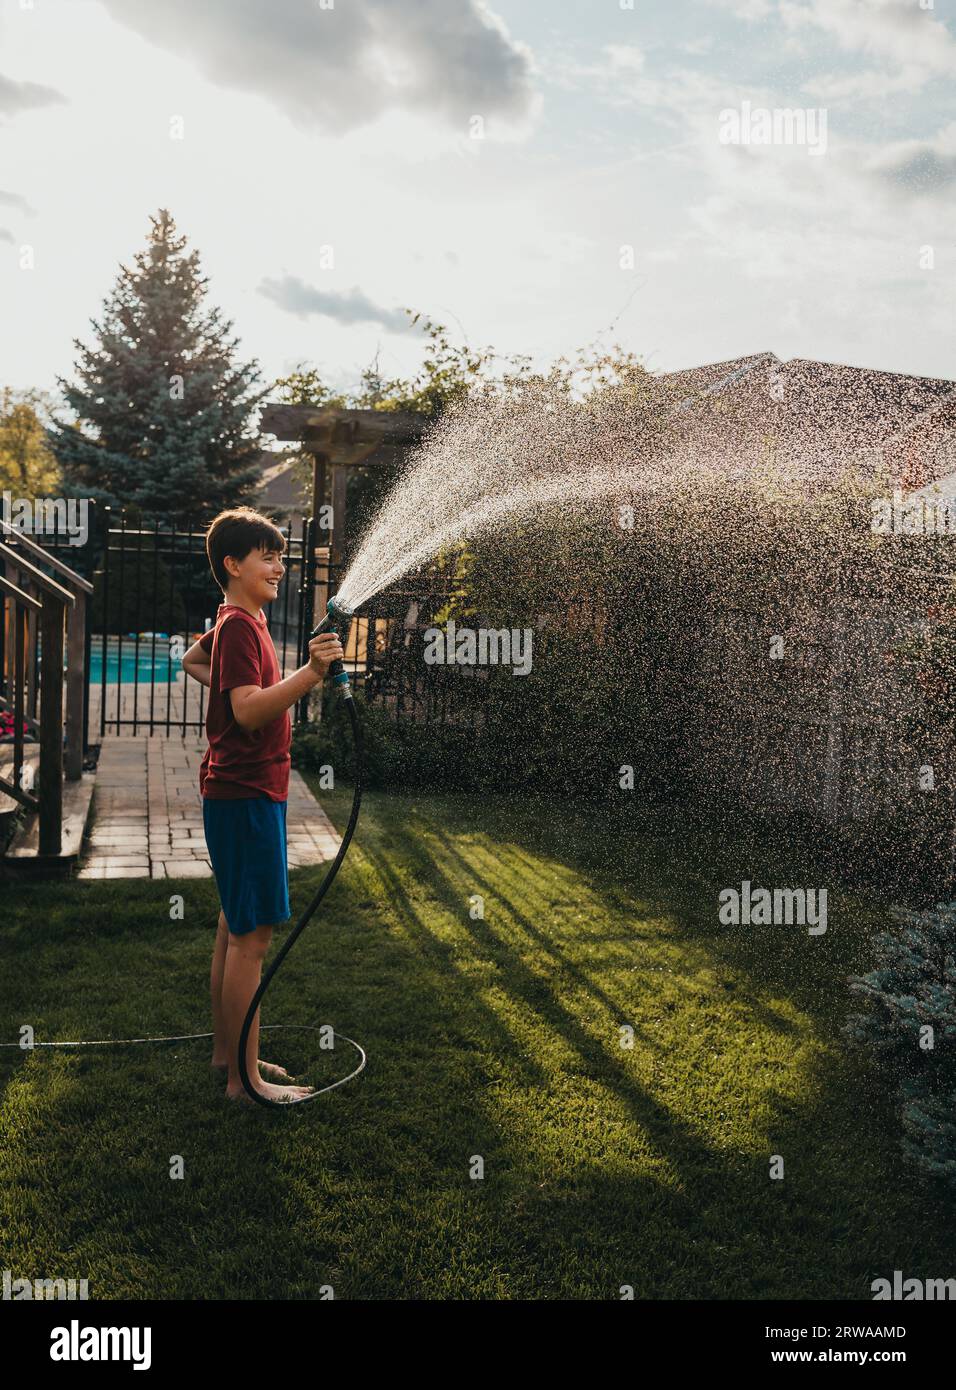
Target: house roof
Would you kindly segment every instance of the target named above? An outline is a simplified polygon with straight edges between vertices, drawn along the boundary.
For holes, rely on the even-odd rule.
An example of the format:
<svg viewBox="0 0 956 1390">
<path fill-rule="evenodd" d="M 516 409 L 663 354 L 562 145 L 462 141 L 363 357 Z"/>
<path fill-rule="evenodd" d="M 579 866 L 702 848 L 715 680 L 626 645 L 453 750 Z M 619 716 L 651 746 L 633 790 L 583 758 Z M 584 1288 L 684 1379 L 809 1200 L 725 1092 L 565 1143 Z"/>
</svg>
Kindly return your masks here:
<svg viewBox="0 0 956 1390">
<path fill-rule="evenodd" d="M 262 474 L 260 486 L 257 496 L 257 505 L 264 510 L 268 510 L 283 524 L 291 517 L 295 527 L 308 512 L 311 500 L 308 492 L 299 481 L 293 460 L 288 457 L 277 457 L 275 453 L 265 451 L 261 454 Z"/>
<path fill-rule="evenodd" d="M 762 364 L 768 365 L 779 361 L 773 352 L 763 352 L 744 357 L 663 374 L 660 379 L 689 401 L 702 393 L 720 389 L 755 367 Z"/>
<path fill-rule="evenodd" d="M 885 472 L 915 487 L 956 471 L 956 381 L 880 371 L 806 359 L 779 360 L 771 351 L 736 360 L 664 375 L 662 380 L 680 393 L 679 411 L 686 443 L 697 449 L 705 448 L 730 471 L 744 473 L 770 448 L 797 467 L 831 479 L 850 466 L 870 473 Z"/>
</svg>

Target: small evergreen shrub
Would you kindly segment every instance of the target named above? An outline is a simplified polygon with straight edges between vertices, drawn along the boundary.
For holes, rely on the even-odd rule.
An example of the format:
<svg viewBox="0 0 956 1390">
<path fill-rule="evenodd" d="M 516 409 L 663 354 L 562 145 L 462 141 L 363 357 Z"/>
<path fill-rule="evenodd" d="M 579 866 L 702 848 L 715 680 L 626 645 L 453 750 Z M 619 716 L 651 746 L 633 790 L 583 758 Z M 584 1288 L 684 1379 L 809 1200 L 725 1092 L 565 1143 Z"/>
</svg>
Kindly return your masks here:
<svg viewBox="0 0 956 1390">
<path fill-rule="evenodd" d="M 867 1048 L 895 1079 L 901 1111 L 904 1153 L 925 1173 L 956 1185 L 956 901 L 921 910 L 894 908 L 890 912 L 899 930 L 879 933 L 874 940 L 876 967 L 865 975 L 849 977 L 850 988 L 868 1007 L 847 1019 L 845 1035 Z"/>
</svg>

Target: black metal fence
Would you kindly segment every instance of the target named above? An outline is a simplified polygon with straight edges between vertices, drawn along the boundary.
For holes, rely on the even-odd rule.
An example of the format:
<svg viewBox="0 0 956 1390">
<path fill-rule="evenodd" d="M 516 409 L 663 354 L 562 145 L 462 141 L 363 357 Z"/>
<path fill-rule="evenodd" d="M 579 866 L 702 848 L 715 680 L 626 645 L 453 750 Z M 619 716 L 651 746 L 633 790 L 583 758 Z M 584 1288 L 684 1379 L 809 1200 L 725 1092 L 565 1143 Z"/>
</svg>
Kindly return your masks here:
<svg viewBox="0 0 956 1390">
<path fill-rule="evenodd" d="M 214 623 L 222 595 L 211 574 L 205 549 L 205 533 L 212 515 L 186 518 L 182 525 L 89 503 L 87 536 L 83 545 L 71 545 L 68 534 L 57 532 L 35 538 L 94 583 L 86 634 L 85 672 L 84 747 L 108 734 L 184 734 L 205 729 L 206 688 L 184 676 L 181 655 Z M 455 698 L 461 687 L 443 668 L 427 666 L 422 658 L 422 634 L 453 589 L 453 571 L 429 565 L 368 602 L 353 625 L 345 660 L 355 683 L 394 719 L 421 722 L 457 722 L 472 703 Z M 267 619 L 283 676 L 308 661 L 308 638 L 329 596 L 338 591 L 344 567 L 331 564 L 327 547 L 315 546 L 320 534 L 312 519 L 277 521 L 286 538 L 285 576 L 277 598 L 267 609 Z M 301 701 L 293 713 L 296 724 L 309 718 L 308 700 Z"/>
<path fill-rule="evenodd" d="M 85 656 L 85 710 L 86 746 L 108 733 L 180 733 L 204 729 L 206 689 L 185 676 L 180 661 L 186 649 L 213 624 L 223 596 L 210 573 L 204 535 L 212 516 L 187 517 L 182 525 L 90 503 L 85 544 L 73 545 L 63 531 L 36 537 L 47 549 L 66 560 L 93 583 Z M 296 527 L 291 519 L 277 523 L 286 536 L 286 575 L 277 600 L 268 607 L 267 618 L 283 675 L 306 661 L 316 573 L 312 521 L 301 519 Z"/>
<path fill-rule="evenodd" d="M 355 621 L 347 655 L 352 652 L 357 630 L 361 641 L 361 676 L 367 701 L 382 708 L 394 722 L 479 726 L 485 721 L 479 690 L 488 677 L 488 669 L 429 665 L 424 660 L 424 637 L 451 596 L 461 591 L 453 561 L 446 567 L 434 563 L 409 575 L 362 606 L 360 620 Z"/>
<path fill-rule="evenodd" d="M 100 538 L 100 560 L 95 576 L 89 682 L 100 737 L 108 731 L 180 733 L 205 727 L 205 688 L 184 675 L 180 662 L 185 650 L 213 625 L 223 596 L 211 574 L 205 548 L 206 518 L 188 518 L 182 528 L 155 520 L 143 523 L 104 507 Z M 286 535 L 286 574 L 278 599 L 268 607 L 267 618 L 283 676 L 306 660 L 314 567 L 311 523 L 302 520 L 296 535 L 289 520 L 282 528 Z"/>
</svg>

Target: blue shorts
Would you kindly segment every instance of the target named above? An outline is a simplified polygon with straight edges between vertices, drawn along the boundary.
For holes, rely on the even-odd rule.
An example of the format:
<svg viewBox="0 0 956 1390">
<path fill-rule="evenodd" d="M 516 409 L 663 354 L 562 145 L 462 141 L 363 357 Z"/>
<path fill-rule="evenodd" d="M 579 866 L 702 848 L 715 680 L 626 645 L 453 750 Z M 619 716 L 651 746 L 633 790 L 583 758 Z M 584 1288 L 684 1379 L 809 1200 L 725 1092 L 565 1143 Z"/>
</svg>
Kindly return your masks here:
<svg viewBox="0 0 956 1390">
<path fill-rule="evenodd" d="M 230 799 L 202 798 L 205 837 L 228 929 L 232 934 L 247 934 L 259 926 L 278 924 L 289 919 L 286 819 L 287 801 L 277 802 L 265 796 Z"/>
</svg>

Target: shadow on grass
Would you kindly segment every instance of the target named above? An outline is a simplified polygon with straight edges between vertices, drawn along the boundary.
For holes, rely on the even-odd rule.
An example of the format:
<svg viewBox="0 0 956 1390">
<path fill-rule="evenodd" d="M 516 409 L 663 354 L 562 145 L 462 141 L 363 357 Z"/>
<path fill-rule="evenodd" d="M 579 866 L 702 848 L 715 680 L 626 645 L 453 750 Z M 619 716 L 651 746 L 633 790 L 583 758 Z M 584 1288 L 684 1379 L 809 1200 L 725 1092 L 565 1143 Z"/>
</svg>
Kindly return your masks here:
<svg viewBox="0 0 956 1390">
<path fill-rule="evenodd" d="M 734 1254 L 722 1275 L 740 1280 L 739 1257 L 757 1239 L 765 1270 L 748 1296 L 866 1297 L 870 1279 L 906 1261 L 931 1269 L 954 1253 L 954 1205 L 942 1187 L 918 1179 L 897 1152 L 897 1117 L 864 1059 L 845 1048 L 839 1029 L 849 1005 L 846 974 L 867 967 L 868 934 L 880 913 L 837 885 L 831 886 L 828 932 L 811 938 L 803 925 L 728 930 L 717 922 L 718 892 L 745 879 L 770 886 L 826 885 L 778 849 L 730 845 L 702 827 L 687 827 L 680 854 L 673 852 L 675 835 L 635 834 L 624 857 L 613 832 L 596 847 L 592 826 L 573 826 L 554 809 L 543 819 L 535 806 L 529 819 L 512 803 L 481 816 L 482 832 L 498 836 L 501 852 L 494 859 L 483 845 L 478 864 L 473 843 L 474 805 L 445 798 L 423 818 L 411 807 L 404 817 L 412 875 L 461 924 L 474 951 L 494 967 L 510 1000 L 535 1015 L 574 1057 L 563 1073 L 599 1081 L 602 1096 L 616 1102 L 666 1163 L 679 1194 L 657 1191 L 650 1205 L 693 1227 L 692 1243 L 701 1255 L 719 1208 L 714 1247 Z M 661 986 L 653 972 L 654 934 L 643 927 L 649 911 L 663 923 L 656 937 L 678 947 L 702 987 L 683 985 L 681 1007 L 692 1012 L 712 1000 L 740 1031 L 769 1030 L 801 1051 L 801 1087 L 773 1085 L 771 1064 L 730 1085 L 730 1101 L 746 1105 L 748 1085 L 766 1114 L 766 1145 L 739 1150 L 702 1141 L 700 1129 L 682 1117 L 693 1112 L 694 1086 L 687 1089 L 685 1111 L 661 1104 L 635 1078 L 615 1043 L 614 1024 L 631 1019 L 637 994 L 645 999 Z M 600 981 L 594 934 L 587 933 L 585 963 L 575 960 L 553 911 L 562 901 L 523 882 L 515 863 L 540 876 L 550 862 L 579 875 L 578 891 L 599 897 L 610 929 L 599 941 L 621 943 L 648 966 L 648 977 L 616 995 Z M 370 843 L 365 851 L 402 925 L 425 954 L 440 949 L 388 856 Z M 502 1029 L 500 1013 L 485 1009 L 477 1028 L 492 1047 L 509 1048 L 512 1083 L 543 1086 L 549 1073 Z M 608 1028 L 596 1035 L 562 1000 L 568 990 L 608 1013 Z M 508 933 L 465 911 L 474 892 L 506 914 Z M 787 1180 L 775 1185 L 767 1176 L 771 1152 L 785 1156 Z M 635 1027 L 635 1047 L 660 1053 L 662 1045 L 645 1027 Z M 710 1296 L 719 1296 L 719 1264 L 711 1267 Z M 602 1178 L 595 1164 L 581 1179 L 590 1188 Z M 845 1262 L 845 1282 L 827 1276 Z M 453 951 L 446 942 L 444 965 L 452 965 Z"/>
<path fill-rule="evenodd" d="M 370 1064 L 360 1079 L 301 1111 L 274 1116 L 227 1107 L 201 1042 L 122 1056 L 0 1056 L 3 1265 L 18 1272 L 90 1278 L 92 1296 L 315 1298 L 326 1284 L 341 1298 L 615 1298 L 626 1283 L 642 1298 L 868 1298 L 870 1280 L 900 1267 L 910 1275 L 946 1273 L 954 1250 L 952 1212 L 899 1161 L 891 1109 L 837 1038 L 845 968 L 864 959 L 864 906 L 838 895 L 826 937 L 774 939 L 718 927 L 715 892 L 744 878 L 787 884 L 787 863 L 691 829 L 602 823 L 566 805 L 370 796 L 355 846 L 331 895 L 267 998 L 265 1021 L 329 1022 L 367 1046 Z M 169 885 L 37 887 L 0 936 L 4 1032 L 31 1021 L 40 1036 L 123 1036 L 201 1030 L 208 1013 L 205 984 L 218 907 L 213 885 L 185 882 L 186 921 L 169 922 Z M 263 1054 L 309 1070 L 314 1085 L 352 1068 L 351 1053 L 317 1057 L 307 1040 L 264 1033 Z M 291 875 L 299 910 L 321 880 L 319 869 Z M 784 1155 L 786 1179 L 769 1180 L 772 1153 Z M 337 816 L 349 799 L 343 789 L 322 801 Z M 485 896 L 485 919 L 468 916 L 473 893 Z M 634 1026 L 634 1048 L 620 1048 L 621 1024 Z M 169 1177 L 176 1155 L 183 1160 L 183 1179 Z"/>
</svg>

